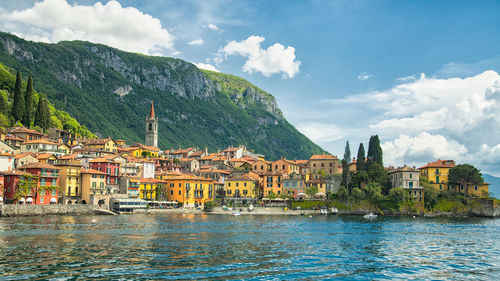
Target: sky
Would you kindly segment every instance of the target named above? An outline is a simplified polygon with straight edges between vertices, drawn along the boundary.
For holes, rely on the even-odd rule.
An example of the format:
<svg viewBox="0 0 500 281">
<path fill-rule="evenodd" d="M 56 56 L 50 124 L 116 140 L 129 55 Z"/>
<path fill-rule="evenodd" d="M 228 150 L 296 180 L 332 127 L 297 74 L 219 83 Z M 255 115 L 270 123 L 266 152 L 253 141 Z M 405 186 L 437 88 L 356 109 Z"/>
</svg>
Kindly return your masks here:
<svg viewBox="0 0 500 281">
<path fill-rule="evenodd" d="M 360 141 L 367 145 L 370 135 L 378 134 L 381 140 L 386 165 L 400 166 L 404 164 L 420 166 L 437 159 L 453 159 L 460 163 L 470 163 L 487 173 L 500 176 L 500 15 L 500 1 L 375 1 L 306 1 L 270 0 L 236 1 L 214 0 L 209 1 L 135 0 L 102 1 L 82 0 L 1 0 L 0 5 L 0 30 L 34 41 L 51 42 L 77 39 L 106 44 L 126 51 L 180 58 L 204 68 L 243 77 L 255 85 L 274 95 L 287 120 L 317 144 L 333 154 L 342 158 L 346 140 L 350 142 L 351 155 L 356 155 Z"/>
</svg>

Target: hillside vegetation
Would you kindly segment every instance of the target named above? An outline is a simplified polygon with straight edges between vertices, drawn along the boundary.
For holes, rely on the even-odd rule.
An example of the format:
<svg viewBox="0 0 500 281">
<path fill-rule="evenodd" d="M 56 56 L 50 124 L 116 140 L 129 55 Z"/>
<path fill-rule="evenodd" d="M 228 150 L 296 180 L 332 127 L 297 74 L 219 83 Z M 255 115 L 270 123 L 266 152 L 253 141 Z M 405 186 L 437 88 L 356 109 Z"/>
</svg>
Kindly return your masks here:
<svg viewBox="0 0 500 281">
<path fill-rule="evenodd" d="M 0 62 L 13 69 L 32 74 L 35 80 L 37 89 L 45 94 L 55 107 L 69 113 L 98 136 L 120 138 L 130 143 L 144 141 L 145 128 L 144 122 L 149 110 L 149 104 L 154 101 L 156 114 L 159 119 L 159 146 L 164 149 L 190 146 L 207 147 L 212 150 L 222 149 L 230 145 L 246 145 L 249 149 L 265 154 L 270 160 L 282 157 L 293 158 L 307 158 L 314 153 L 322 153 L 322 149 L 302 134 L 287 121 L 276 104 L 274 97 L 241 78 L 225 74 L 200 70 L 192 64 L 178 59 L 148 56 L 124 52 L 107 46 L 78 41 L 49 44 L 26 41 L 10 34 L 0 33 Z"/>
</svg>

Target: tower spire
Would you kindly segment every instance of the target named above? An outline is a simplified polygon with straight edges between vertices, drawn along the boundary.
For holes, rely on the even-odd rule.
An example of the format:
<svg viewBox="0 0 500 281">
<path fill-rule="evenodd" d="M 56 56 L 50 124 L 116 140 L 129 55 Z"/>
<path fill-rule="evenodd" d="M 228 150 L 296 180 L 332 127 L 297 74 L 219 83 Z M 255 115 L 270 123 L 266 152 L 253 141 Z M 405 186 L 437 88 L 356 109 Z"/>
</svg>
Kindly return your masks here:
<svg viewBox="0 0 500 281">
<path fill-rule="evenodd" d="M 151 105 L 150 113 L 149 117 L 150 119 L 154 119 L 155 118 L 154 107 L 154 103 L 152 100 Z"/>
</svg>

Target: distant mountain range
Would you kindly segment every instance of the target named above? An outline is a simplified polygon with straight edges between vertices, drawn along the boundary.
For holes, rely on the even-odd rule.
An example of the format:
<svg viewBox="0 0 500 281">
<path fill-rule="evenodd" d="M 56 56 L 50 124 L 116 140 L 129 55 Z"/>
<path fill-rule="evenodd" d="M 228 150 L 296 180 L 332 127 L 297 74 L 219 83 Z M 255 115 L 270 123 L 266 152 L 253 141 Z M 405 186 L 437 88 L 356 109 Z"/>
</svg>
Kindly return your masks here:
<svg viewBox="0 0 500 281">
<path fill-rule="evenodd" d="M 494 197 L 499 198 L 500 198 L 500 178 L 498 177 L 492 176 L 487 174 L 483 174 L 483 177 L 484 181 L 490 183 L 490 193 L 493 193 Z"/>
<path fill-rule="evenodd" d="M 62 42 L 55 44 L 38 43 L 27 41 L 7 33 L 0 33 L 0 62 L 14 70 L 32 74 L 38 91 L 46 94 L 56 108 L 66 111 L 98 136 L 123 139 L 129 143 L 144 142 L 145 120 L 152 100 L 155 104 L 155 112 L 159 120 L 159 146 L 164 149 L 192 146 L 207 147 L 212 150 L 243 144 L 255 152 L 264 154 L 270 159 L 285 157 L 289 159 L 309 158 L 313 154 L 325 151 L 301 133 L 285 119 L 273 96 L 239 77 L 199 69 L 192 64 L 179 59 L 149 56 L 125 52 L 103 45 L 80 41 Z"/>
</svg>

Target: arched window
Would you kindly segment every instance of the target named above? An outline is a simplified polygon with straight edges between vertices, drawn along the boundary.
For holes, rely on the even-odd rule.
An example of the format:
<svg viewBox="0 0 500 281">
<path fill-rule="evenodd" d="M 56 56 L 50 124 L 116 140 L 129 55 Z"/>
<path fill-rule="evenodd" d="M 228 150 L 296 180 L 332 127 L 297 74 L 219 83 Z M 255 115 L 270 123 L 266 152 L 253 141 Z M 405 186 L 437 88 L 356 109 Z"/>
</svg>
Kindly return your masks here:
<svg viewBox="0 0 500 281">
<path fill-rule="evenodd" d="M 152 123 L 150 123 L 149 125 L 149 129 L 151 132 L 152 128 Z"/>
</svg>

